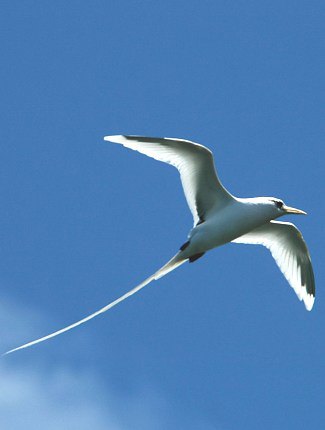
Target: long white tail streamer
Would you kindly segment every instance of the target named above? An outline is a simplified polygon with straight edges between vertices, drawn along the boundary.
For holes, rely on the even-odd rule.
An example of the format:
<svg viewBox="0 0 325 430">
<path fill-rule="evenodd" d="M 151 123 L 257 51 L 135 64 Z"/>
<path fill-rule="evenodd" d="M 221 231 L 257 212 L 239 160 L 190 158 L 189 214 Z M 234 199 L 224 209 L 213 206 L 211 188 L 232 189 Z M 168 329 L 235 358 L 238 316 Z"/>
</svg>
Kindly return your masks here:
<svg viewBox="0 0 325 430">
<path fill-rule="evenodd" d="M 48 335 L 35 340 L 18 347 L 10 350 L 2 355 L 6 355 L 18 350 L 26 348 L 61 334 L 88 321 L 93 318 L 100 314 L 105 312 L 124 300 L 137 292 L 153 281 L 158 279 L 175 269 L 186 261 L 186 259 L 180 259 L 179 252 L 169 261 L 160 269 L 148 278 L 134 288 L 129 291 L 114 301 L 102 308 L 88 316 L 66 327 L 52 333 Z"/>
</svg>

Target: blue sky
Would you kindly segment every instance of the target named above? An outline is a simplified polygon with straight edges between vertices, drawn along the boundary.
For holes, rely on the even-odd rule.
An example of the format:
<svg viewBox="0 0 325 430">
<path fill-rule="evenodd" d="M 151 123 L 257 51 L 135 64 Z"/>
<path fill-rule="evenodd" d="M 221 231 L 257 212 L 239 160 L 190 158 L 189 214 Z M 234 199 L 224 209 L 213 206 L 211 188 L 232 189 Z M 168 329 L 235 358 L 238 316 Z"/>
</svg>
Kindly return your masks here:
<svg viewBox="0 0 325 430">
<path fill-rule="evenodd" d="M 137 134 L 186 138 L 207 145 L 214 153 L 219 176 L 227 188 L 236 196 L 277 196 L 290 205 L 308 211 L 308 217 L 285 217 L 299 226 L 310 248 L 315 271 L 317 294 L 314 310 L 309 314 L 299 302 L 265 249 L 256 246 L 230 245 L 214 250 L 192 265 L 187 264 L 152 285 L 108 313 L 75 330 L 37 346 L 3 358 L 0 364 L 0 425 L 8 430 L 42 427 L 49 429 L 152 429 L 249 430 L 319 429 L 325 426 L 324 399 L 325 365 L 324 318 L 324 194 L 324 73 L 325 7 L 322 1 L 96 1 L 73 1 L 65 2 L 3 2 L 1 16 L 2 50 L 1 84 L 0 231 L 1 328 L 0 345 L 3 351 L 72 323 L 120 296 L 165 263 L 185 240 L 192 223 L 176 169 L 101 140 L 107 134 Z"/>
</svg>

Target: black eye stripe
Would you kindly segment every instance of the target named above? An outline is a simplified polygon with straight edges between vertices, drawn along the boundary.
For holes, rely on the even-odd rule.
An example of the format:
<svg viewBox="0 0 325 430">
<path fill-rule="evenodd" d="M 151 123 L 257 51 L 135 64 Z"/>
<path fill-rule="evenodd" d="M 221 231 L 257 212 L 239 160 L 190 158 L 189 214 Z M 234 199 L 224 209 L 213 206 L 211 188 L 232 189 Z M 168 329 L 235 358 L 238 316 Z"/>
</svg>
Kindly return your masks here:
<svg viewBox="0 0 325 430">
<path fill-rule="evenodd" d="M 284 202 L 280 200 L 270 199 L 273 201 L 277 208 L 281 209 L 283 207 L 284 203 Z"/>
</svg>

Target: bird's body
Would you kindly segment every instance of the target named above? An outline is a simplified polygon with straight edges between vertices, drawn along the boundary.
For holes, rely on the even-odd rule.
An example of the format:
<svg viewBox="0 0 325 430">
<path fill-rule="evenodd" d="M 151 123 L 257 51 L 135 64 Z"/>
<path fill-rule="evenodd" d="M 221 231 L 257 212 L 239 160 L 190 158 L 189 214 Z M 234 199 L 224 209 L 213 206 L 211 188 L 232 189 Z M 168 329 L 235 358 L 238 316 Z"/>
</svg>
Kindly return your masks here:
<svg viewBox="0 0 325 430">
<path fill-rule="evenodd" d="M 175 166 L 179 170 L 186 199 L 194 219 L 194 225 L 188 236 L 188 239 L 173 258 L 159 270 L 133 289 L 108 305 L 79 321 L 53 333 L 9 351 L 8 353 L 33 345 L 62 333 L 85 322 L 106 311 L 138 291 L 151 282 L 165 275 L 187 261 L 193 262 L 204 255 L 207 251 L 230 242 L 263 245 L 269 249 L 280 269 L 300 299 L 304 301 L 306 308 L 311 311 L 314 302 L 315 292 L 314 277 L 309 252 L 300 232 L 293 224 L 274 220 L 286 214 L 305 214 L 304 211 L 286 206 L 281 200 L 273 197 L 238 198 L 230 194 L 221 183 L 216 172 L 211 151 L 205 147 L 190 141 L 177 139 L 136 136 L 107 136 L 104 140 L 121 144 L 126 147 L 140 152 L 148 156 Z"/>
<path fill-rule="evenodd" d="M 204 222 L 200 223 L 191 230 L 189 237 L 190 244 L 184 251 L 183 258 L 188 258 L 192 252 L 197 253 L 205 252 L 230 242 L 273 219 L 278 215 L 272 206 L 257 198 L 247 199 L 243 199 L 233 198 L 217 211 L 211 213 Z"/>
</svg>

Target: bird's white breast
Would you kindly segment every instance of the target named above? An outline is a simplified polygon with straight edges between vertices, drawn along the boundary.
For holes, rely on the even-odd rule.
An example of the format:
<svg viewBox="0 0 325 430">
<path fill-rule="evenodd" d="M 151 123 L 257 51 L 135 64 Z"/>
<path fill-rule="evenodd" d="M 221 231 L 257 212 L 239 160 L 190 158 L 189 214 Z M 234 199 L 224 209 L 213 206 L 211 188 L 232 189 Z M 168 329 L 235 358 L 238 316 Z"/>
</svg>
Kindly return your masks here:
<svg viewBox="0 0 325 430">
<path fill-rule="evenodd" d="M 225 244 L 247 233 L 274 218 L 274 214 L 264 205 L 255 204 L 248 201 L 236 199 L 217 211 L 210 213 L 208 219 L 203 223 L 197 226 L 191 231 L 190 236 L 191 249 L 189 251 L 197 253 L 204 252 L 208 250 Z"/>
</svg>

